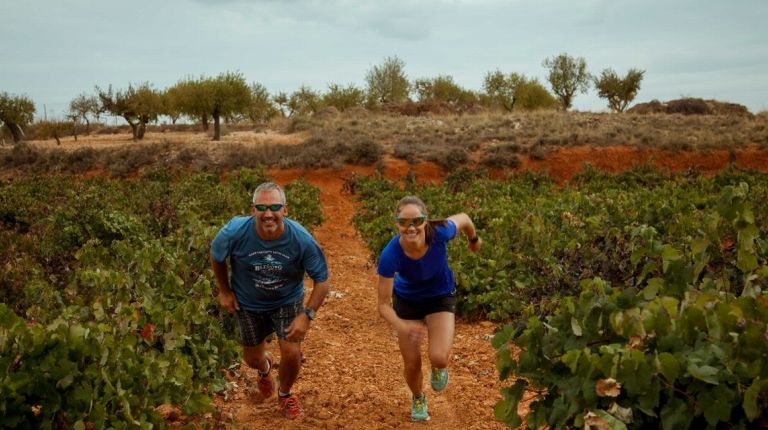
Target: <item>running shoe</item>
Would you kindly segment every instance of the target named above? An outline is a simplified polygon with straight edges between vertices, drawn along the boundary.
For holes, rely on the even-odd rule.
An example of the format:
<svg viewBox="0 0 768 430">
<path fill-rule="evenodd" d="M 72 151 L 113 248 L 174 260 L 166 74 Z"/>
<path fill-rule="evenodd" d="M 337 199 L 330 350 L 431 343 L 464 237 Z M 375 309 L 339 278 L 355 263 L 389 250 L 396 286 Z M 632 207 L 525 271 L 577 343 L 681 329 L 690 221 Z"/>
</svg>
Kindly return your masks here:
<svg viewBox="0 0 768 430">
<path fill-rule="evenodd" d="M 449 377 L 448 372 L 446 368 L 434 368 L 433 366 L 431 373 L 431 385 L 433 389 L 438 392 L 444 390 L 448 383 Z"/>
<path fill-rule="evenodd" d="M 266 375 L 263 375 L 261 372 L 257 370 L 259 375 L 257 381 L 258 389 L 261 394 L 265 399 L 271 397 L 274 392 L 275 386 L 273 379 L 271 375 L 272 365 L 273 361 L 270 353 L 266 353 L 266 358 L 269 364 L 269 369 Z"/>
<path fill-rule="evenodd" d="M 411 416 L 412 421 L 426 421 L 430 419 L 428 412 L 426 397 L 423 393 L 420 397 L 413 397 L 412 403 Z"/>
<path fill-rule="evenodd" d="M 292 420 L 298 418 L 302 415 L 303 411 L 297 399 L 293 394 L 288 396 L 284 397 L 279 396 L 278 400 L 280 406 L 283 410 L 285 417 Z"/>
</svg>

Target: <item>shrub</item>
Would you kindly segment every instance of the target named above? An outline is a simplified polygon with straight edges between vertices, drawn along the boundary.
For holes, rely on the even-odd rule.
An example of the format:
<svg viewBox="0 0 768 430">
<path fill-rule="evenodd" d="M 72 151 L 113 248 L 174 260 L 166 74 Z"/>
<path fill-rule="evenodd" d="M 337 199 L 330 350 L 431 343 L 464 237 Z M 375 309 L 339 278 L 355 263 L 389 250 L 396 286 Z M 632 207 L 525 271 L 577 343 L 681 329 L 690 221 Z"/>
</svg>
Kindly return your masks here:
<svg viewBox="0 0 768 430">
<path fill-rule="evenodd" d="M 510 144 L 507 144 L 495 146 L 487 150 L 480 162 L 483 166 L 498 168 L 516 168 L 521 165 L 521 161 L 518 155 L 521 149 L 521 145 L 514 143 Z"/>
<path fill-rule="evenodd" d="M 768 328 L 768 301 L 765 294 L 768 265 L 748 196 L 750 188 L 745 184 L 723 187 L 717 208 L 694 237 L 689 237 L 682 247 L 661 243 L 653 227 L 637 226 L 632 230 L 630 264 L 643 269 L 633 288 L 618 287 L 601 278 L 583 279 L 579 297 L 564 299 L 554 314 L 546 318 L 530 317 L 525 324 L 506 327 L 493 338 L 501 380 L 514 375 L 520 378 L 510 387 L 502 389 L 503 399 L 496 404 L 495 416 L 513 428 L 522 425 L 517 409 L 527 390 L 534 394 L 527 420 L 528 428 L 567 428 L 588 425 L 600 428 L 758 428 L 768 417 L 768 364 L 765 360 L 764 334 Z M 523 350 L 512 357 L 509 341 L 513 341 Z M 650 271 L 661 276 L 650 277 Z"/>
<path fill-rule="evenodd" d="M 686 99 L 674 100 L 667 103 L 667 113 L 678 113 L 686 115 L 697 115 L 712 114 L 711 110 L 705 101 L 701 99 L 691 98 L 684 98 Z"/>
<path fill-rule="evenodd" d="M 352 143 L 348 150 L 345 158 L 345 162 L 353 164 L 368 165 L 374 164 L 380 160 L 384 152 L 382 146 L 378 143 L 369 138 L 362 138 Z"/>
<path fill-rule="evenodd" d="M 450 148 L 448 149 L 428 153 L 427 159 L 434 162 L 447 170 L 453 170 L 465 164 L 469 161 L 469 154 L 465 149 L 459 148 Z"/>
</svg>

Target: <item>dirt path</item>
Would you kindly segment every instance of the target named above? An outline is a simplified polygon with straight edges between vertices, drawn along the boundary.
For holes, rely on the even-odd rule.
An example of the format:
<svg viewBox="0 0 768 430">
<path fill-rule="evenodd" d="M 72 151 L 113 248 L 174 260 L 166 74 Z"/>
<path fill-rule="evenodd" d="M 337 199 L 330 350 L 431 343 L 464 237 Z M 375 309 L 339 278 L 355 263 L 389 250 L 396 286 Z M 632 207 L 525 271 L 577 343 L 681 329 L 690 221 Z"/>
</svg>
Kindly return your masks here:
<svg viewBox="0 0 768 430">
<path fill-rule="evenodd" d="M 305 410 L 305 417 L 299 422 L 289 422 L 283 418 L 274 397 L 263 401 L 255 389 L 255 372 L 243 366 L 230 400 L 217 399 L 217 404 L 225 414 L 230 414 L 239 429 L 280 428 L 358 428 L 423 428 L 427 426 L 443 429 L 504 429 L 503 425 L 493 419 L 493 406 L 500 397 L 500 385 L 495 368 L 495 353 L 488 340 L 495 327 L 490 323 L 457 323 L 450 382 L 445 392 L 433 393 L 425 380 L 432 419 L 427 423 L 410 423 L 410 394 L 402 375 L 402 364 L 394 331 L 377 315 L 375 294 L 376 276 L 370 253 L 351 222 L 354 206 L 353 196 L 342 195 L 342 177 L 353 169 L 344 171 L 327 170 L 315 171 L 305 179 L 322 190 L 321 200 L 326 221 L 313 232 L 325 251 L 331 275 L 332 292 L 312 326 L 303 347 L 306 360 L 294 389 Z M 272 171 L 269 175 L 282 185 L 301 176 L 299 171 Z M 432 170 L 424 170 L 421 180 L 437 180 Z M 273 343 L 269 347 L 277 357 L 277 345 Z M 360 173 L 371 173 L 363 169 L 354 169 Z M 425 372 L 429 369 L 424 356 Z"/>
</svg>

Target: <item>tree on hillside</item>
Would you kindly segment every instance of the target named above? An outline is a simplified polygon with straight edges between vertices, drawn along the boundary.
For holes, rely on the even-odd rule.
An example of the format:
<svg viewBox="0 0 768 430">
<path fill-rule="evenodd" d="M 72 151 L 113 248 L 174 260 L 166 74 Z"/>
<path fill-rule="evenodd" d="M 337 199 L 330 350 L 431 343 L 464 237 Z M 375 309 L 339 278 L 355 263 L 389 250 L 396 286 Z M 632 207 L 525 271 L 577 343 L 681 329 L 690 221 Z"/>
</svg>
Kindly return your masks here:
<svg viewBox="0 0 768 430">
<path fill-rule="evenodd" d="M 573 98 L 577 91 L 584 93 L 589 89 L 589 84 L 592 77 L 586 70 L 586 60 L 582 57 L 574 58 L 565 53 L 554 57 L 545 59 L 542 65 L 549 70 L 548 79 L 553 91 L 560 101 L 563 111 L 567 110 L 572 106 Z"/>
<path fill-rule="evenodd" d="M 516 91 L 519 84 L 525 80 L 523 75 L 513 72 L 506 76 L 499 70 L 486 73 L 483 83 L 483 88 L 487 97 L 492 107 L 500 108 L 506 111 L 513 111 L 516 101 Z"/>
<path fill-rule="evenodd" d="M 404 71 L 405 63 L 397 57 L 386 57 L 382 64 L 373 67 L 366 73 L 367 90 L 369 101 L 374 107 L 389 103 L 397 103 L 407 100 L 409 91 L 409 83 Z"/>
<path fill-rule="evenodd" d="M 556 98 L 534 78 L 529 78 L 522 74 L 512 72 L 507 75 L 496 69 L 496 71 L 485 74 L 483 85 L 486 103 L 491 107 L 508 111 L 519 110 L 551 109 L 560 106 Z"/>
<path fill-rule="evenodd" d="M 40 138 L 47 139 L 54 138 L 59 146 L 61 142 L 60 138 L 71 133 L 77 141 L 77 137 L 75 129 L 77 125 L 75 121 L 44 120 L 37 122 L 36 125 L 36 133 Z M 74 119 L 71 116 L 70 119 Z"/>
<path fill-rule="evenodd" d="M 455 105 L 469 105 L 474 103 L 478 100 L 476 94 L 469 90 L 463 88 L 454 82 L 453 77 L 449 75 L 442 75 L 432 78 L 416 79 L 412 85 L 412 88 L 416 95 L 416 98 L 420 101 L 440 101 Z"/>
<path fill-rule="evenodd" d="M 137 86 L 130 84 L 126 90 L 113 92 L 111 84 L 106 92 L 97 87 L 95 87 L 101 102 L 102 110 L 110 113 L 113 115 L 122 117 L 127 121 L 131 128 L 134 141 L 143 139 L 146 129 L 146 125 L 151 121 L 155 121 L 163 108 L 162 98 L 160 92 L 156 90 L 148 82 Z"/>
<path fill-rule="evenodd" d="M 182 102 L 183 102 L 183 97 L 182 88 L 178 84 L 166 89 L 162 94 L 162 115 L 168 116 L 171 120 L 172 124 L 176 124 L 179 118 L 184 114 Z"/>
<path fill-rule="evenodd" d="M 639 90 L 644 73 L 644 71 L 633 68 L 629 70 L 624 78 L 619 77 L 614 70 L 608 68 L 603 70 L 600 77 L 594 80 L 598 95 L 608 101 L 608 107 L 615 112 L 623 112 L 631 101 L 635 98 Z"/>
<path fill-rule="evenodd" d="M 214 78 L 207 78 L 202 81 L 203 89 L 203 100 L 205 101 L 207 109 L 214 121 L 214 132 L 213 141 L 220 141 L 221 137 L 221 126 L 220 128 L 221 117 L 231 117 L 237 114 L 247 115 L 251 104 L 251 90 L 240 72 L 225 72 Z"/>
<path fill-rule="evenodd" d="M 15 143 L 20 142 L 24 135 L 23 128 L 34 120 L 35 106 L 31 99 L 26 96 L 13 96 L 6 92 L 0 93 L 0 126 L 5 126 L 10 132 Z"/>
<path fill-rule="evenodd" d="M 346 87 L 336 84 L 329 84 L 329 90 L 322 97 L 322 104 L 326 106 L 332 106 L 342 112 L 354 107 L 362 107 L 365 103 L 366 98 L 365 91 L 351 84 Z"/>
<path fill-rule="evenodd" d="M 248 115 L 251 121 L 256 124 L 265 122 L 278 115 L 278 110 L 271 98 L 265 86 L 259 83 L 253 83 L 250 88 L 251 98 L 251 103 L 249 109 Z"/>
<path fill-rule="evenodd" d="M 277 106 L 280 113 L 285 118 L 288 114 L 288 107 L 289 97 L 287 93 L 283 92 L 279 92 L 273 96 L 273 101 Z"/>
<path fill-rule="evenodd" d="M 321 102 L 321 98 L 319 94 L 303 84 L 298 90 L 292 93 L 288 100 L 287 106 L 289 110 L 289 117 L 311 115 L 319 109 Z"/>
<path fill-rule="evenodd" d="M 90 130 L 90 118 L 97 119 L 101 112 L 101 105 L 97 96 L 90 96 L 83 93 L 70 102 L 68 117 L 72 119 L 74 123 L 81 119 L 85 122 L 86 126 L 85 134 L 89 136 Z"/>
<path fill-rule="evenodd" d="M 517 86 L 515 94 L 516 101 L 515 103 L 516 109 L 525 110 L 527 111 L 541 109 L 557 109 L 560 105 L 558 99 L 551 93 L 535 78 L 526 78 Z"/>
<path fill-rule="evenodd" d="M 207 131 L 209 128 L 210 103 L 204 85 L 205 78 L 196 79 L 188 77 L 181 80 L 165 91 L 165 114 L 173 118 L 175 114 L 183 115 L 194 121 L 200 121 L 203 130 Z"/>
</svg>

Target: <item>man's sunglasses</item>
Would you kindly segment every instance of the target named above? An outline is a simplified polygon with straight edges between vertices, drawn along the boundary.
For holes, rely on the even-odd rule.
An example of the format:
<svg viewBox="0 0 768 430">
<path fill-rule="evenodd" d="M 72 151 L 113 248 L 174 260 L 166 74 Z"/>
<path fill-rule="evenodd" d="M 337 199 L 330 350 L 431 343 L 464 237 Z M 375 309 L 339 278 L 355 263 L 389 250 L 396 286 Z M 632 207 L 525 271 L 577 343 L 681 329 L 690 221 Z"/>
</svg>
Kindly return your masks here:
<svg viewBox="0 0 768 430">
<path fill-rule="evenodd" d="M 283 204 L 273 204 L 269 205 L 259 204 L 254 204 L 255 209 L 259 211 L 264 212 L 268 209 L 273 212 L 276 212 L 281 210 L 284 206 Z"/>
<path fill-rule="evenodd" d="M 402 226 L 407 228 L 411 226 L 418 227 L 422 225 L 426 221 L 426 216 L 418 216 L 420 217 L 409 218 L 405 218 L 397 217 L 395 218 L 398 225 Z"/>
</svg>

